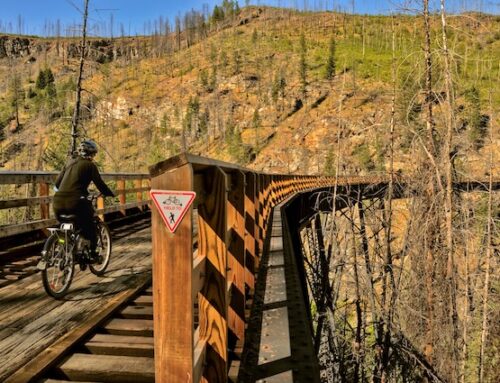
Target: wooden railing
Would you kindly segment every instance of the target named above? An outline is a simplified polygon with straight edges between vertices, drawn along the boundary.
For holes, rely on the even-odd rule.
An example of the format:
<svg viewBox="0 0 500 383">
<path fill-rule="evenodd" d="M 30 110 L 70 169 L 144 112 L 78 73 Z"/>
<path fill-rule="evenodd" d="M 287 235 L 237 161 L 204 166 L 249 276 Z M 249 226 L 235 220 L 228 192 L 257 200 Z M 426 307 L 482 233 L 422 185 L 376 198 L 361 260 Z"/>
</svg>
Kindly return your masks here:
<svg viewBox="0 0 500 383">
<path fill-rule="evenodd" d="M 53 195 L 52 188 L 58 173 L 54 172 L 20 172 L 0 171 L 0 188 L 24 186 L 23 191 L 29 190 L 30 197 L 22 197 L 6 198 L 0 193 L 0 213 L 8 209 L 20 209 L 24 208 L 31 209 L 30 214 L 25 214 L 20 218 L 21 214 L 17 214 L 15 223 L 0 222 L 0 238 L 47 228 L 57 222 L 53 216 L 51 206 Z M 102 217 L 106 214 L 120 211 L 124 216 L 127 210 L 133 208 L 143 209 L 149 202 L 149 196 L 145 197 L 150 188 L 148 174 L 120 173 L 105 173 L 101 175 L 106 182 L 116 182 L 115 193 L 118 197 L 119 203 L 105 206 L 103 197 L 97 200 L 98 209 L 96 213 Z M 133 183 L 133 187 L 126 188 L 127 183 Z M 127 203 L 127 197 L 133 200 Z M 2 193 L 7 194 L 7 190 L 2 190 Z"/>
<path fill-rule="evenodd" d="M 237 344 L 243 344 L 246 319 L 245 307 L 254 290 L 255 275 L 266 241 L 272 210 L 277 204 L 298 193 L 316 190 L 330 190 L 336 185 L 340 194 L 347 197 L 351 193 L 367 195 L 383 195 L 389 183 L 389 176 L 330 177 L 263 174 L 231 164 L 186 154 L 182 154 L 150 167 L 152 190 L 193 191 L 197 193 L 194 203 L 173 234 L 168 230 L 156 208 L 152 211 L 154 329 L 156 382 L 176 383 L 181 382 L 226 382 L 228 378 L 229 351 Z M 402 177 L 395 177 L 394 199 L 419 193 L 412 189 L 411 179 L 403 183 Z M 455 182 L 456 190 L 488 190 L 488 182 L 468 180 Z M 499 179 L 492 186 L 496 191 L 500 186 Z M 304 212 L 297 211 L 292 213 L 302 216 Z"/>
<path fill-rule="evenodd" d="M 152 209 L 154 322 L 156 382 L 226 382 L 228 374 L 228 349 L 237 342 L 243 343 L 245 324 L 245 303 L 253 291 L 255 275 L 266 239 L 270 215 L 274 206 L 298 192 L 314 188 L 325 188 L 333 185 L 336 179 L 324 177 L 262 174 L 234 165 L 187 154 L 183 154 L 150 167 L 152 190 L 196 191 L 196 197 L 193 205 L 173 234 L 168 230 L 156 208 Z M 386 179 L 382 177 L 358 177 L 358 183 L 387 183 Z M 336 180 L 340 183 L 356 181 L 352 178 Z"/>
</svg>

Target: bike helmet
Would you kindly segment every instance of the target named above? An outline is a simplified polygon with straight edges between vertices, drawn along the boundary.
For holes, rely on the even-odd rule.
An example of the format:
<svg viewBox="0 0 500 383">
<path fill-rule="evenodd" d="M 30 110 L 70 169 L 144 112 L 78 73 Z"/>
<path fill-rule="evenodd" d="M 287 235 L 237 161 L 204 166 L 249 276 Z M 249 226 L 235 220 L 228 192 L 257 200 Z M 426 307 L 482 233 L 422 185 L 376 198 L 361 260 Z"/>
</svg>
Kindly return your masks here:
<svg viewBox="0 0 500 383">
<path fill-rule="evenodd" d="M 87 139 L 81 142 L 78 148 L 78 154 L 82 157 L 94 157 L 97 153 L 98 151 L 97 144 L 92 140 Z"/>
</svg>

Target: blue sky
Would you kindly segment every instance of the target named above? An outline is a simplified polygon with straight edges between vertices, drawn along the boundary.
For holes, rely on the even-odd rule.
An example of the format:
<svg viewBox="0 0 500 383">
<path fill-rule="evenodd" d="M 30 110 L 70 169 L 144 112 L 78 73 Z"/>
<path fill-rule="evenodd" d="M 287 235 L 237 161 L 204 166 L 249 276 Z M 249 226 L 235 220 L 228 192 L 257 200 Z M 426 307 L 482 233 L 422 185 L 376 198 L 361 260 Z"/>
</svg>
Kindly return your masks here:
<svg viewBox="0 0 500 383">
<path fill-rule="evenodd" d="M 154 20 L 159 20 L 160 16 L 171 21 L 179 14 L 194 9 L 201 11 L 205 3 L 211 11 L 215 4 L 220 4 L 223 0 L 204 0 L 200 1 L 190 0 L 175 1 L 169 0 L 90 0 L 90 24 L 94 26 L 93 35 L 107 35 L 111 34 L 110 25 L 113 24 L 113 32 L 115 36 L 120 34 L 122 29 L 127 34 L 142 34 L 154 28 Z M 62 34 L 69 26 L 81 23 L 81 15 L 77 9 L 83 7 L 83 0 L 0 0 L 2 12 L 0 14 L 0 32 L 18 33 L 40 35 L 45 35 L 54 33 L 55 24 L 60 20 Z M 302 8 L 305 4 L 310 9 L 340 9 L 350 11 L 354 8 L 357 13 L 386 13 L 399 9 L 402 4 L 412 4 L 416 9 L 422 1 L 412 0 L 249 0 L 252 5 L 262 4 L 278 6 L 295 6 Z M 500 3 L 496 1 L 482 0 L 446 0 L 450 10 L 455 12 L 463 9 L 472 10 L 482 10 L 491 13 L 498 14 L 500 10 Z M 240 6 L 245 6 L 246 0 L 239 0 Z M 430 0 L 436 5 L 438 0 Z"/>
</svg>

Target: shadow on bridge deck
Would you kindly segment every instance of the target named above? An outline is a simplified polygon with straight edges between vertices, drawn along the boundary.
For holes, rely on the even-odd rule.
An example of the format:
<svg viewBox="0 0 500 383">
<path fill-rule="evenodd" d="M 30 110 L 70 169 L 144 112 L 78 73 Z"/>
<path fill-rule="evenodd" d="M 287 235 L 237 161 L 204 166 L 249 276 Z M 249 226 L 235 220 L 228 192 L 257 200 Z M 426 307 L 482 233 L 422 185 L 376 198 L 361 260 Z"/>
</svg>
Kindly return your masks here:
<svg viewBox="0 0 500 383">
<path fill-rule="evenodd" d="M 301 285 L 301 280 L 293 253 L 286 223 L 282 219 L 282 209 L 285 204 L 280 204 L 274 209 L 270 241 L 264 251 L 259 268 L 259 272 L 255 288 L 254 301 L 246 334 L 246 339 L 238 381 L 244 383 L 319 382 L 319 367 L 313 344 L 309 317 Z"/>
</svg>

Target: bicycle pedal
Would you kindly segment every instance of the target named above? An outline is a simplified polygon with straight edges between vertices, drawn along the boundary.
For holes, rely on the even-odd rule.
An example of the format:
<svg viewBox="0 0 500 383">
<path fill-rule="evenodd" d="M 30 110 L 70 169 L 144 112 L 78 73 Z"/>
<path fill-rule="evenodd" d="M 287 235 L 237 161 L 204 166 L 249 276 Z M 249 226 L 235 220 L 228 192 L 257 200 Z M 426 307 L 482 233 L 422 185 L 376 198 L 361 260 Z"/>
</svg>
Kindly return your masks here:
<svg viewBox="0 0 500 383">
<path fill-rule="evenodd" d="M 37 265 L 37 269 L 41 271 L 46 270 L 47 266 L 47 262 L 43 260 L 40 260 Z"/>
</svg>

